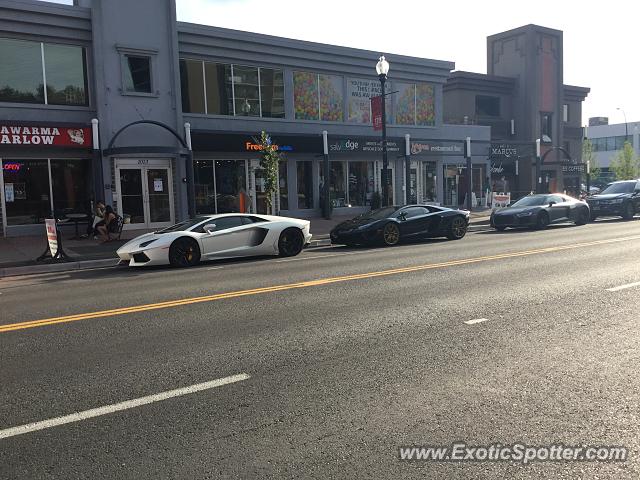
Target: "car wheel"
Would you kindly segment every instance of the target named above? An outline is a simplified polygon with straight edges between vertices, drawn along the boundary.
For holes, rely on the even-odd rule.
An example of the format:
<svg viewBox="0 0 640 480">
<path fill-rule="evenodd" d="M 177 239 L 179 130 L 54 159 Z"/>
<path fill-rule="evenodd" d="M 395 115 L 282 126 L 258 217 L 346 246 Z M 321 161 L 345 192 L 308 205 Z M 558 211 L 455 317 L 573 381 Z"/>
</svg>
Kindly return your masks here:
<svg viewBox="0 0 640 480">
<path fill-rule="evenodd" d="M 624 208 L 622 218 L 626 220 L 630 220 L 634 218 L 635 210 L 632 203 L 628 202 Z"/>
<path fill-rule="evenodd" d="M 451 240 L 457 240 L 462 239 L 465 235 L 467 231 L 467 223 L 463 217 L 457 216 L 450 221 L 448 228 L 447 238 Z"/>
<path fill-rule="evenodd" d="M 575 224 L 580 226 L 585 224 L 589 221 L 590 217 L 589 211 L 583 208 L 581 208 L 577 215 L 577 217 L 575 221 Z"/>
<path fill-rule="evenodd" d="M 188 267 L 196 265 L 200 261 L 201 253 L 198 245 L 196 241 L 190 238 L 183 237 L 175 240 L 171 245 L 169 251 L 169 261 L 172 266 L 177 267 Z"/>
<path fill-rule="evenodd" d="M 550 223 L 549 216 L 546 212 L 540 212 L 537 218 L 536 225 L 536 229 L 545 229 L 549 224 Z"/>
<path fill-rule="evenodd" d="M 280 257 L 286 257 L 297 256 L 302 250 L 304 246 L 304 238 L 302 232 L 296 228 L 286 228 L 280 235 L 278 243 L 278 249 Z"/>
<path fill-rule="evenodd" d="M 388 246 L 393 246 L 399 243 L 400 239 L 400 233 L 399 229 L 397 225 L 393 223 L 389 223 L 384 226 L 382 234 L 382 239 L 384 244 Z"/>
<path fill-rule="evenodd" d="M 505 231 L 506 227 L 504 226 L 494 226 L 494 228 L 495 230 L 500 232 Z"/>
</svg>

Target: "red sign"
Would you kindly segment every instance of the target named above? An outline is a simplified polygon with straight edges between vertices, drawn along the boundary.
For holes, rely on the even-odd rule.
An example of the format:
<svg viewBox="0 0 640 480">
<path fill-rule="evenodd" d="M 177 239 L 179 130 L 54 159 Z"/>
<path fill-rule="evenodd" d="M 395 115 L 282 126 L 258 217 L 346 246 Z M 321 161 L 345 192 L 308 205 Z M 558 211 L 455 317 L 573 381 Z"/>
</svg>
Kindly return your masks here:
<svg viewBox="0 0 640 480">
<path fill-rule="evenodd" d="M 371 98 L 371 105 L 373 125 L 373 129 L 377 131 L 382 130 L 382 96 L 375 96 Z"/>
<path fill-rule="evenodd" d="M 54 146 L 65 147 L 88 148 L 92 147 L 92 131 L 90 127 L 85 128 L 56 126 L 57 127 L 43 126 L 9 125 L 0 124 L 0 146 L 4 145 L 39 146 Z"/>
</svg>

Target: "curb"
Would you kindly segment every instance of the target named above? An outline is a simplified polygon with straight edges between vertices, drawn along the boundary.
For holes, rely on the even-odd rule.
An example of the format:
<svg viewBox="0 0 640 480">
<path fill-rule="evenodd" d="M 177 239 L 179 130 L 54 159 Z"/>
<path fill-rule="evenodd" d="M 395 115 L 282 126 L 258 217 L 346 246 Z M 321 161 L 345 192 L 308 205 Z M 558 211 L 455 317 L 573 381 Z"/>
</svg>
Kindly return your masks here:
<svg viewBox="0 0 640 480">
<path fill-rule="evenodd" d="M 114 267 L 118 264 L 118 259 L 114 258 L 108 259 L 90 260 L 60 263 L 55 263 L 17 267 L 0 268 L 0 278 L 25 275 L 58 272 L 96 268 Z"/>
</svg>

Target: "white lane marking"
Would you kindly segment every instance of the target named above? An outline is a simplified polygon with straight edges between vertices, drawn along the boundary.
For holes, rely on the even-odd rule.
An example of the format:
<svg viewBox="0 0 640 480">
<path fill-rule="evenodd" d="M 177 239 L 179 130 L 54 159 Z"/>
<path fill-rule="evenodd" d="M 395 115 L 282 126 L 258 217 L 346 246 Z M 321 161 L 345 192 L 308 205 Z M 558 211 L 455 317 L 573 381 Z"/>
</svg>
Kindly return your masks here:
<svg viewBox="0 0 640 480">
<path fill-rule="evenodd" d="M 478 318 L 480 319 L 476 319 L 465 321 L 464 322 L 465 324 L 470 325 L 476 324 L 488 321 L 488 319 L 486 318 Z"/>
<path fill-rule="evenodd" d="M 88 410 L 46 420 L 23 425 L 2 430 L 0 430 L 0 439 L 11 437 L 88 419 L 165 400 L 206 390 L 249 379 L 250 375 L 244 373 L 218 379 L 211 381 L 160 393 Z"/>
<path fill-rule="evenodd" d="M 207 270 L 216 270 L 226 268 L 223 266 L 217 266 L 219 267 L 215 267 L 207 268 Z"/>
<path fill-rule="evenodd" d="M 607 289 L 607 291 L 611 292 L 615 292 L 635 287 L 640 286 L 640 282 L 637 282 L 633 283 L 620 286 Z"/>
</svg>

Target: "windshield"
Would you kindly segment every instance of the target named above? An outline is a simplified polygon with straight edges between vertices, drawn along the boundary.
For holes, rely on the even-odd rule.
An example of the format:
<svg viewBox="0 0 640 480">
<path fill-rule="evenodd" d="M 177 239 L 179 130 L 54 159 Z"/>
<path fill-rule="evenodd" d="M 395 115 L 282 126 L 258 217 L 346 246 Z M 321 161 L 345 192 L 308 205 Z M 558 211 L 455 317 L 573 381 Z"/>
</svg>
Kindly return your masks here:
<svg viewBox="0 0 640 480">
<path fill-rule="evenodd" d="M 623 182 L 610 184 L 605 190 L 600 193 L 604 194 L 612 194 L 629 193 L 633 193 L 635 189 L 636 184 L 635 180 L 631 182 Z"/>
<path fill-rule="evenodd" d="M 398 210 L 398 207 L 388 207 L 368 212 L 361 215 L 360 218 L 378 220 L 390 217 L 392 214 Z"/>
<path fill-rule="evenodd" d="M 540 196 L 528 196 L 521 199 L 514 203 L 511 207 L 518 207 L 539 206 L 546 205 L 547 203 L 548 196 L 544 195 Z"/>
<path fill-rule="evenodd" d="M 192 219 L 186 220 L 160 230 L 159 230 L 154 233 L 166 233 L 178 231 L 185 231 L 198 224 L 208 219 L 210 217 L 200 216 L 201 217 L 196 217 Z"/>
</svg>

